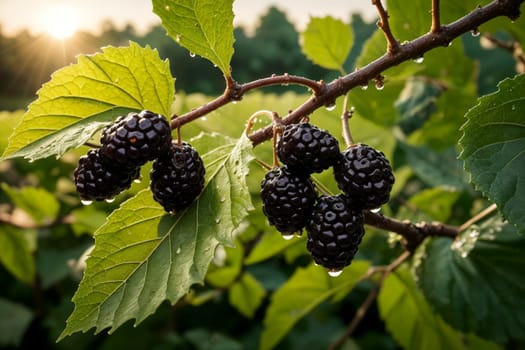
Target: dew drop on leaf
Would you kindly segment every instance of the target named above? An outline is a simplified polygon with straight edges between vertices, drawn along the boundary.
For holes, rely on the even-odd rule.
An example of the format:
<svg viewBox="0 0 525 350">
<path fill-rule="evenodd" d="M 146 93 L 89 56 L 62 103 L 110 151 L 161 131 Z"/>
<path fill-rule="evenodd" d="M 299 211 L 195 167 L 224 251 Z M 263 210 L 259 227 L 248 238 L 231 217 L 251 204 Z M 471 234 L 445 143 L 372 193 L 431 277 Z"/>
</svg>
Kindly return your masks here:
<svg viewBox="0 0 525 350">
<path fill-rule="evenodd" d="M 221 197 L 220 200 L 221 203 L 224 203 L 225 202 L 225 198 L 223 197 Z"/>
<path fill-rule="evenodd" d="M 341 275 L 343 271 L 344 270 L 329 270 L 328 273 L 329 276 L 332 277 L 337 277 Z"/>
<path fill-rule="evenodd" d="M 423 62 L 424 61 L 424 57 L 422 56 L 420 56 L 414 59 L 415 64 L 416 63 L 419 64 Z"/>
<path fill-rule="evenodd" d="M 139 182 L 140 184 L 142 180 L 140 177 L 135 179 L 132 181 L 138 184 Z"/>
<path fill-rule="evenodd" d="M 178 254 L 182 253 L 181 252 L 181 247 L 179 246 L 176 251 L 175 253 Z"/>
<path fill-rule="evenodd" d="M 290 240 L 294 238 L 296 236 L 293 234 L 284 234 L 283 233 L 282 238 L 286 240 Z"/>
</svg>

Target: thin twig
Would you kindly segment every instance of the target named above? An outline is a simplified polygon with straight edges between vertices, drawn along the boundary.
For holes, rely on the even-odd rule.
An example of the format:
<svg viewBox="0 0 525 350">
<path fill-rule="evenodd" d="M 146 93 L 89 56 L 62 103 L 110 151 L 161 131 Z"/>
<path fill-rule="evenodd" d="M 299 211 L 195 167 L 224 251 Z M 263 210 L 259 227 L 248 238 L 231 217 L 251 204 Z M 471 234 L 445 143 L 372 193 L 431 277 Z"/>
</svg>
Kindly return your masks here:
<svg viewBox="0 0 525 350">
<path fill-rule="evenodd" d="M 477 222 L 483 219 L 497 210 L 497 204 L 493 204 L 488 207 L 461 225 L 457 231 L 462 232 Z"/>
<path fill-rule="evenodd" d="M 350 120 L 353 114 L 353 108 L 349 109 L 348 110 L 348 106 L 349 94 L 346 94 L 344 98 L 342 115 L 341 116 L 342 130 L 342 134 L 345 141 L 346 146 L 349 147 L 354 144 L 354 143 L 349 124 L 349 120 Z"/>
<path fill-rule="evenodd" d="M 435 33 L 439 31 L 441 29 L 440 16 L 440 0 L 432 0 L 432 11 L 431 9 L 432 19 L 431 32 Z"/>
<path fill-rule="evenodd" d="M 364 301 L 356 312 L 354 317 L 349 325 L 346 330 L 341 337 L 340 337 L 329 346 L 327 350 L 334 350 L 344 343 L 344 341 L 351 336 L 366 314 L 370 307 L 376 299 L 379 294 L 381 288 L 383 283 L 386 278 L 391 273 L 401 265 L 405 260 L 409 258 L 411 254 L 407 251 L 405 251 L 393 262 L 384 270 L 380 278 L 369 293 Z"/>
<path fill-rule="evenodd" d="M 379 15 L 379 19 L 377 25 L 383 32 L 387 41 L 388 45 L 388 53 L 394 53 L 398 50 L 399 46 L 399 41 L 395 39 L 391 31 L 389 24 L 389 17 L 387 12 L 384 8 L 380 0 L 372 0 L 372 4 L 376 7 Z"/>
</svg>

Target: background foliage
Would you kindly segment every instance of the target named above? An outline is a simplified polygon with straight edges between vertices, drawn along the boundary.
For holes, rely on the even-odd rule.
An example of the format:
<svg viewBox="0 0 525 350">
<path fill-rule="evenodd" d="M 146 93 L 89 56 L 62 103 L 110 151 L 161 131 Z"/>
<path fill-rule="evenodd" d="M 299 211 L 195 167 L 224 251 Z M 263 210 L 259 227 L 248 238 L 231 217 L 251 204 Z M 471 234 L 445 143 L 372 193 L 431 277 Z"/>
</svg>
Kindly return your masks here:
<svg viewBox="0 0 525 350">
<path fill-rule="evenodd" d="M 214 19 L 213 12 L 230 14 L 231 2 L 225 1 L 211 11 L 212 1 L 202 1 L 198 8 L 184 2 L 156 0 L 152 2 L 169 35 L 160 27 L 140 39 L 129 26 L 122 33 L 109 26 L 100 37 L 80 33 L 92 46 L 81 47 L 83 54 L 74 63 L 55 72 L 26 111 L 0 111 L 0 181 L 0 346 L 10 348 L 76 348 L 287 349 L 326 348 L 340 338 L 377 283 L 383 283 L 376 300 L 352 335 L 339 346 L 343 349 L 445 349 L 518 349 L 525 346 L 523 256 L 524 151 L 523 119 L 525 76 L 508 51 L 486 45 L 487 34 L 525 44 L 524 20 L 497 19 L 479 29 L 483 36 L 467 34 L 445 47 L 426 53 L 423 58 L 385 71 L 385 88 L 376 89 L 373 82 L 349 92 L 349 106 L 356 108 L 351 123 L 354 139 L 382 150 L 392 162 L 397 180 L 389 204 L 381 209 L 387 215 L 414 222 L 435 221 L 460 226 L 495 201 L 501 211 L 463 230 L 457 238 L 428 238 L 409 261 L 387 276 L 376 274 L 404 251 L 398 235 L 369 226 L 355 261 L 336 279 L 310 262 L 304 236 L 288 241 L 268 225 L 260 209 L 259 184 L 265 171 L 256 160 L 271 163 L 271 144 L 267 142 L 253 149 L 243 133 L 246 119 L 255 111 L 268 108 L 284 116 L 310 96 L 304 88 L 285 86 L 249 93 L 239 103 L 229 104 L 183 127 L 183 134 L 202 154 L 207 168 L 206 189 L 196 203 L 186 211 L 170 217 L 152 199 L 148 187 L 148 166 L 142 169 L 143 180 L 111 203 L 80 204 L 70 177 L 80 155 L 87 153 L 86 140 L 97 140 L 97 131 L 117 115 L 146 108 L 177 116 L 203 105 L 224 88 L 222 72 L 242 82 L 283 72 L 329 81 L 333 77 L 363 66 L 386 52 L 383 33 L 354 15 L 347 23 L 331 18 L 313 18 L 304 33 L 297 33 L 281 11 L 271 8 L 252 36 Z M 392 32 L 402 40 L 410 40 L 430 28 L 430 1 L 418 1 L 408 9 L 389 2 Z M 1 95 L 13 94 L 24 102 L 48 76 L 27 74 L 27 84 L 20 84 L 19 65 L 7 60 L 0 74 L 14 89 L 0 90 Z M 310 117 L 315 124 L 337 136 L 342 145 L 340 117 L 344 104 L 342 96 L 333 108 L 316 110 Z M 172 20 L 178 5 L 192 8 L 191 21 L 197 21 L 198 32 Z M 443 6 L 443 19 L 454 20 L 478 5 L 467 1 L 461 6 Z M 26 57 L 17 43 L 35 39 L 22 32 L 14 38 L 0 37 L 16 55 Z M 314 177 L 330 192 L 338 192 L 329 170 Z M 47 73 L 67 63 L 51 60 Z M 210 32 L 218 35 L 203 44 L 201 38 Z M 336 38 L 349 46 L 334 45 Z M 254 128 L 268 124 L 262 119 Z M 99 51 L 98 46 L 114 44 Z"/>
</svg>

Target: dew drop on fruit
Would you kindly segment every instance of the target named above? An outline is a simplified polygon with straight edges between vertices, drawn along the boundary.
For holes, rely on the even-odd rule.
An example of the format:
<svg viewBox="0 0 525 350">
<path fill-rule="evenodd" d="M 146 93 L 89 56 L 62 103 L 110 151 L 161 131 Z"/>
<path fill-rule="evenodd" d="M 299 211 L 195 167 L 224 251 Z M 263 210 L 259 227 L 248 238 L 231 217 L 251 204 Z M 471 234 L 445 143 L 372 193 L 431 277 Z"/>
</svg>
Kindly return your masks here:
<svg viewBox="0 0 525 350">
<path fill-rule="evenodd" d="M 381 208 L 374 208 L 376 209 L 371 209 L 370 212 L 375 213 L 377 213 L 381 211 Z"/>
<path fill-rule="evenodd" d="M 416 63 L 419 64 L 423 62 L 424 61 L 424 57 L 422 56 L 420 56 L 414 59 L 415 64 Z"/>
<path fill-rule="evenodd" d="M 81 202 L 82 204 L 87 206 L 88 205 L 92 204 L 94 202 L 90 200 L 86 200 L 82 199 Z"/>
<path fill-rule="evenodd" d="M 293 234 L 284 234 L 283 233 L 282 238 L 286 240 L 290 240 L 294 238 L 296 236 Z"/>
<path fill-rule="evenodd" d="M 332 277 L 337 277 L 341 275 L 343 271 L 344 270 L 329 270 L 328 273 L 329 276 Z"/>
<path fill-rule="evenodd" d="M 115 198 L 108 198 L 104 200 L 108 203 L 113 203 L 115 200 Z"/>
<path fill-rule="evenodd" d="M 336 103 L 334 102 L 327 104 L 325 107 L 327 111 L 331 111 L 335 110 L 336 106 Z"/>
</svg>

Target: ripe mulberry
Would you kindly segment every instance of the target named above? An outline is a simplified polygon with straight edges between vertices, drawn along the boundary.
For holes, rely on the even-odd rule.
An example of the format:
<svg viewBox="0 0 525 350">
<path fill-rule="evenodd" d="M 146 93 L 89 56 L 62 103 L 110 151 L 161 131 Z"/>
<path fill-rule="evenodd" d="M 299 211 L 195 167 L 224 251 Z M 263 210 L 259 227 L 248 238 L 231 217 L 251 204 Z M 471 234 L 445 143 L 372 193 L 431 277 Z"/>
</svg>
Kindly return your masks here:
<svg viewBox="0 0 525 350">
<path fill-rule="evenodd" d="M 364 234 L 363 216 L 361 210 L 355 207 L 349 198 L 344 195 L 336 196 L 322 196 L 318 201 L 306 226 L 307 236 L 307 248 L 316 263 L 332 271 L 338 271 L 349 265 L 357 252 L 360 243 Z"/>
<path fill-rule="evenodd" d="M 179 146 L 177 143 L 173 142 L 167 153 L 162 155 L 153 162 L 152 169 L 150 173 L 150 186 L 155 200 L 162 205 L 167 212 L 178 212 L 186 208 L 196 199 L 203 189 L 205 178 L 205 168 L 202 159 L 196 150 L 190 145 L 184 142 Z"/>
<path fill-rule="evenodd" d="M 306 172 L 310 174 L 315 172 L 319 173 L 333 165 L 338 158 L 340 153 L 338 141 L 326 131 L 318 128 L 308 123 L 300 123 L 286 126 L 281 137 L 278 142 L 277 151 L 279 159 L 292 171 Z"/>
<path fill-rule="evenodd" d="M 314 206 L 317 196 L 316 190 L 310 178 L 298 175 L 289 171 L 286 166 L 281 168 L 276 168 L 269 171 L 261 183 L 261 196 L 263 204 L 263 211 L 271 225 L 275 226 L 279 232 L 285 235 L 290 235 L 300 231 L 304 228 Z"/>
<path fill-rule="evenodd" d="M 146 110 L 139 113 L 132 112 L 125 116 L 120 116 L 115 122 L 104 129 L 101 138 L 101 155 L 115 164 L 128 168 L 134 168 L 140 166 L 166 152 L 171 142 L 171 128 L 166 118 L 161 115 Z"/>
<path fill-rule="evenodd" d="M 388 202 L 390 196 L 390 192 L 395 181 L 390 164 L 384 154 L 370 146 L 363 144 L 357 144 L 350 147 L 342 153 L 339 160 L 333 167 L 334 176 L 339 188 L 354 200 L 359 201 L 364 209 L 372 209 L 377 208 Z"/>
</svg>

